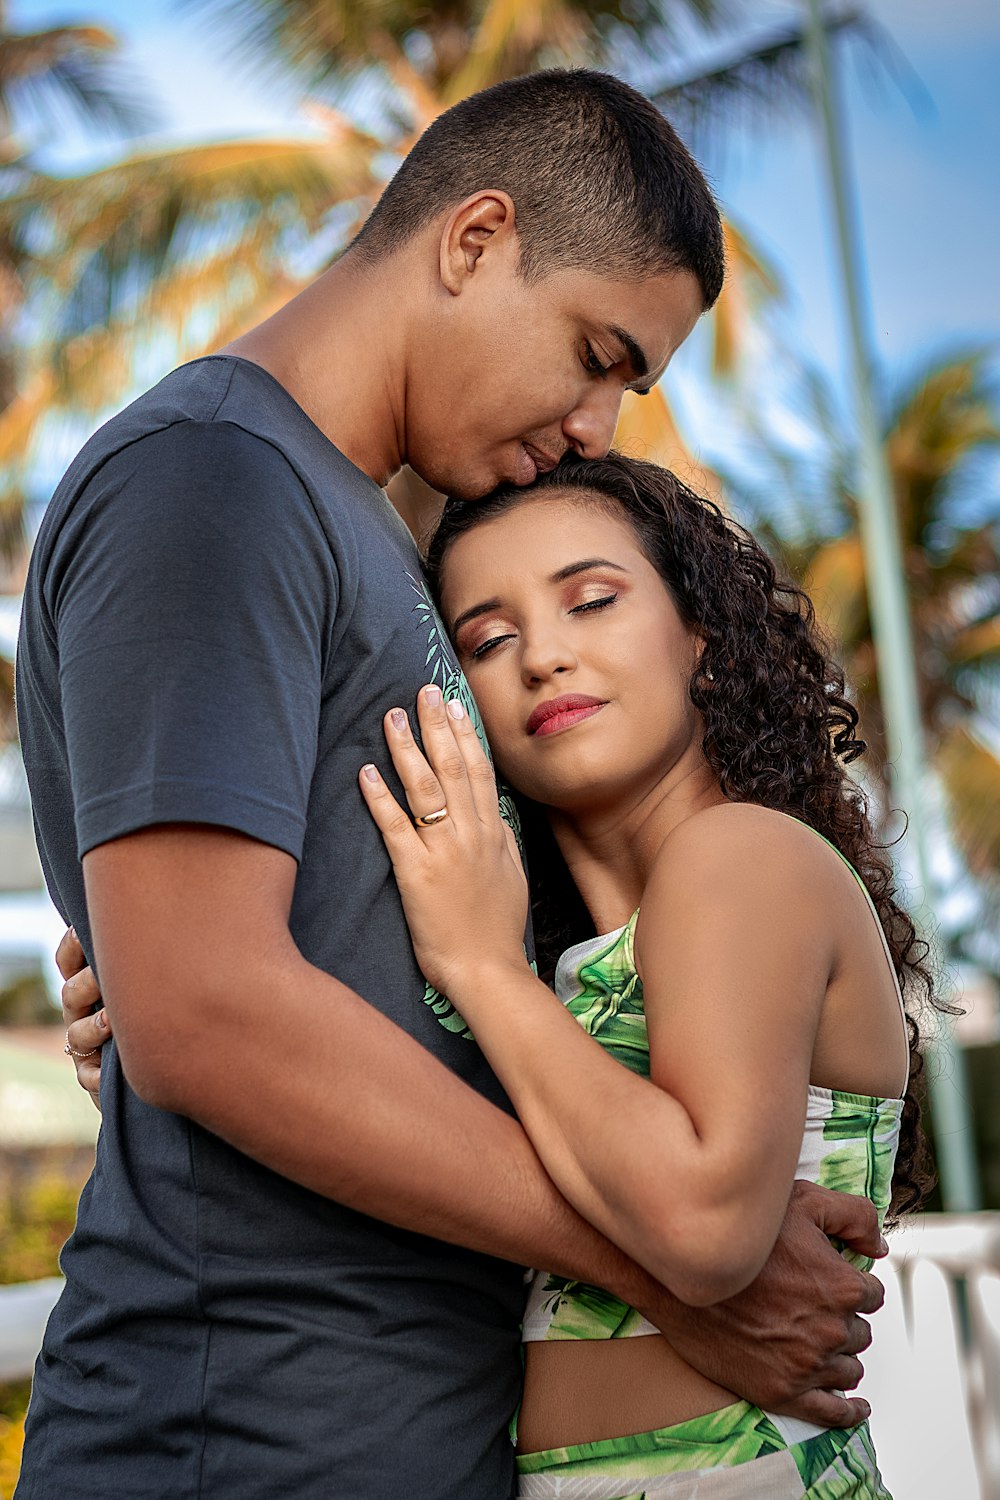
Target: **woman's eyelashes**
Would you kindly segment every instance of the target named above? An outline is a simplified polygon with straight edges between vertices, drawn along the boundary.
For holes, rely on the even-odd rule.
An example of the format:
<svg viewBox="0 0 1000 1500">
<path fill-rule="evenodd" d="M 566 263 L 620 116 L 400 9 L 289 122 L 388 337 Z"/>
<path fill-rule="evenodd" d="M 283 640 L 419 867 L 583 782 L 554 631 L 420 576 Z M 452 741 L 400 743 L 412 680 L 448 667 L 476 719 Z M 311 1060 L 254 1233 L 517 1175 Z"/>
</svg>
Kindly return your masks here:
<svg viewBox="0 0 1000 1500">
<path fill-rule="evenodd" d="M 513 639 L 513 635 L 509 633 L 501 635 L 498 635 L 490 638 L 478 645 L 472 648 L 469 653 L 472 659 L 476 660 L 481 658 L 488 653 L 505 640 Z"/>
<path fill-rule="evenodd" d="M 612 594 L 587 601 L 576 606 L 569 612 L 575 614 L 586 611 L 602 609 L 616 603 L 618 596 L 617 592 Z"/>
<path fill-rule="evenodd" d="M 501 633 L 489 636 L 477 644 L 471 643 L 464 648 L 471 659 L 478 660 L 487 655 L 504 642 L 515 638 L 515 632 L 508 630 Z M 586 600 L 569 608 L 567 612 L 571 615 L 575 615 L 602 610 L 616 603 L 619 596 L 616 591 L 590 600 Z"/>
</svg>

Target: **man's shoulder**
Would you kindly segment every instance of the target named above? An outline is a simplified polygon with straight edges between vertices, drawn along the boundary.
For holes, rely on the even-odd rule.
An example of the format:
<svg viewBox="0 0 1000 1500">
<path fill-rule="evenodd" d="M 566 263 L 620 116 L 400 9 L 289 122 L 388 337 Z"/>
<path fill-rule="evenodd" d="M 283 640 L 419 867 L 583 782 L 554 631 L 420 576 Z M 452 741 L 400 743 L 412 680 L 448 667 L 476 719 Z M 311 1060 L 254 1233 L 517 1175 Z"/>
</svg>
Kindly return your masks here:
<svg viewBox="0 0 1000 1500">
<path fill-rule="evenodd" d="M 81 449 L 63 477 L 52 499 L 57 510 L 71 504 L 108 465 L 133 471 L 164 464 L 197 465 L 209 457 L 239 468 L 257 459 L 266 463 L 271 453 L 281 453 L 290 474 L 296 468 L 264 421 L 257 431 L 252 404 L 246 398 L 235 404 L 228 401 L 237 361 L 212 356 L 178 368 L 107 421 Z"/>
<path fill-rule="evenodd" d="M 231 494 L 249 508 L 278 492 L 293 492 L 319 513 L 324 530 L 338 532 L 358 500 L 379 493 L 376 486 L 331 443 L 272 375 L 250 362 L 230 356 L 208 356 L 178 368 L 104 424 L 80 450 L 56 490 L 49 508 L 48 527 L 58 526 L 84 496 L 152 489 L 161 493 L 207 473 L 217 482 L 220 501 Z"/>
</svg>

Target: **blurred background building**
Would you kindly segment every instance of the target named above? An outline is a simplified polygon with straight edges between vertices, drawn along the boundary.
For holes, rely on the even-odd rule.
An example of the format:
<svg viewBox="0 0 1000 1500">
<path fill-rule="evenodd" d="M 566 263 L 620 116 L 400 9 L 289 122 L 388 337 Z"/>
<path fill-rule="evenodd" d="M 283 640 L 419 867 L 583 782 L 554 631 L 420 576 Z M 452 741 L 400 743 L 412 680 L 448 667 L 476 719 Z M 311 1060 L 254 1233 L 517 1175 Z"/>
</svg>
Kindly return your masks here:
<svg viewBox="0 0 1000 1500">
<path fill-rule="evenodd" d="M 13 657 L 21 585 L 35 529 L 61 470 L 99 422 L 177 363 L 217 347 L 279 306 L 343 249 L 409 145 L 438 112 L 476 88 L 539 67 L 581 63 L 615 70 L 660 103 L 710 171 L 726 216 L 730 275 L 722 298 L 648 400 L 626 399 L 618 442 L 717 495 L 810 590 L 844 660 L 871 753 L 862 775 L 916 910 L 935 941 L 944 985 L 964 1014 L 931 1059 L 947 1206 L 1000 1208 L 1000 467 L 997 142 L 1000 138 L 1000 11 L 993 0 L 827 0 L 371 0 L 0 0 L 0 1155 L 5 1233 L 18 1252 L 0 1263 L 0 1282 L 45 1277 L 70 1212 L 58 1186 L 84 1172 L 96 1124 L 67 1093 L 52 954 L 62 926 L 43 892 L 13 714 Z M 808 15 L 820 15 L 841 114 L 848 211 L 867 257 L 854 267 L 871 381 L 867 401 L 899 540 L 923 760 L 917 802 L 926 861 L 894 808 L 901 743 L 887 703 L 887 659 L 858 512 L 869 482 L 825 159 Z M 15 1441 L 21 1389 L 0 1398 L 0 1494 L 4 1493 L 3 1421 Z M 405 517 L 416 480 L 405 471 L 390 488 Z M 948 1274 L 964 1286 L 969 1267 L 951 1252 Z M 987 1391 L 981 1350 L 974 1390 Z"/>
</svg>

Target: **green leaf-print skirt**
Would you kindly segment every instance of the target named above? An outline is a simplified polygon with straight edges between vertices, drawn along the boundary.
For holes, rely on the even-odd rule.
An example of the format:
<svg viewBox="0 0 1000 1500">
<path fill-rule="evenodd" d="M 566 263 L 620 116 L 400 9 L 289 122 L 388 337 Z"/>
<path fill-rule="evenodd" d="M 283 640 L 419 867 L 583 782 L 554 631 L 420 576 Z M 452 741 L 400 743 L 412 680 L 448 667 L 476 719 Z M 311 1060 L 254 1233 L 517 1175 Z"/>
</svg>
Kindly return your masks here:
<svg viewBox="0 0 1000 1500">
<path fill-rule="evenodd" d="M 892 1500 L 880 1477 L 867 1423 L 850 1430 L 831 1430 L 790 1446 L 766 1413 L 744 1401 L 680 1424 L 632 1436 L 518 1455 L 518 1500 Z"/>
</svg>

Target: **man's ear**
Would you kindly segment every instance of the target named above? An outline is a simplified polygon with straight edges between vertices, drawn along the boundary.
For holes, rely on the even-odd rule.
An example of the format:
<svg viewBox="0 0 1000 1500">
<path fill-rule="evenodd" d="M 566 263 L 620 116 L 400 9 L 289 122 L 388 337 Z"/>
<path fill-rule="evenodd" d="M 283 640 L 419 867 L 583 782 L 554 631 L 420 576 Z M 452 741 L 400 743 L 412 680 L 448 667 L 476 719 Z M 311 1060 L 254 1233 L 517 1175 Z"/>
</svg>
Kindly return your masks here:
<svg viewBox="0 0 1000 1500">
<path fill-rule="evenodd" d="M 469 277 L 474 274 L 483 255 L 493 256 L 498 253 L 519 259 L 514 203 L 508 194 L 502 191 L 482 190 L 464 200 L 449 216 L 442 232 L 439 248 L 439 265 L 441 281 L 447 291 L 456 296 L 460 294 Z"/>
</svg>

